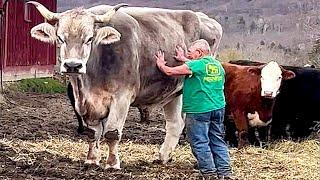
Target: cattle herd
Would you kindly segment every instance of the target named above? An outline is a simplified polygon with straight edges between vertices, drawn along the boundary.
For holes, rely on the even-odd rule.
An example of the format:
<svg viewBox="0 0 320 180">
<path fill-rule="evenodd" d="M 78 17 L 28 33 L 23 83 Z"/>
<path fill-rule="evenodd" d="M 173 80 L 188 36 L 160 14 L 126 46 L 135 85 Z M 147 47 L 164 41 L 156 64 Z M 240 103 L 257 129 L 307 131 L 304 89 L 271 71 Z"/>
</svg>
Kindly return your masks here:
<svg viewBox="0 0 320 180">
<path fill-rule="evenodd" d="M 183 77 L 168 77 L 157 69 L 153 56 L 160 49 L 166 52 L 168 64 L 174 66 L 180 63 L 174 59 L 174 46 L 179 45 L 186 47 L 196 40 L 203 39 L 209 41 L 214 57 L 222 37 L 222 27 L 218 22 L 202 13 L 188 10 L 174 10 L 154 8 L 132 7 L 121 8 L 127 4 L 120 4 L 115 6 L 101 5 L 87 9 L 81 8 L 72 9 L 61 13 L 55 13 L 50 11 L 40 3 L 33 1 L 27 2 L 33 4 L 44 18 L 52 22 L 56 22 L 56 27 L 46 22 L 31 28 L 31 36 L 43 42 L 60 44 L 60 72 L 69 76 L 68 95 L 79 122 L 78 132 L 82 133 L 86 129 L 90 139 L 86 163 L 99 165 L 100 159 L 100 141 L 106 141 L 109 147 L 109 155 L 107 161 L 106 168 L 120 168 L 120 161 L 118 148 L 127 114 L 130 106 L 138 107 L 141 114 L 142 121 L 148 122 L 149 114 L 148 110 L 160 105 L 164 109 L 166 124 L 166 134 L 158 156 L 159 162 L 166 163 L 171 159 L 170 154 L 175 148 L 184 127 L 184 120 L 181 111 L 182 96 L 181 92 Z M 227 63 L 222 63 L 226 73 L 225 91 L 227 104 L 226 110 L 226 139 L 230 145 L 242 147 L 250 143 L 259 143 L 266 139 L 292 138 L 296 139 L 306 137 L 311 133 L 310 129 L 319 118 L 317 111 L 320 107 L 320 71 L 315 68 L 301 67 L 281 66 L 274 62 L 264 63 L 241 60 Z"/>
<path fill-rule="evenodd" d="M 305 67 L 283 66 L 284 69 L 294 72 L 295 77 L 285 81 L 281 84 L 279 93 L 275 99 L 274 106 L 272 109 L 272 122 L 267 126 L 258 128 L 258 132 L 255 128 L 251 129 L 251 133 L 249 137 L 250 142 L 254 144 L 261 144 L 260 140 L 265 141 L 269 140 L 290 139 L 298 140 L 299 139 L 308 137 L 312 133 L 313 127 L 319 123 L 320 119 L 320 115 L 317 111 L 320 107 L 320 86 L 318 82 L 320 82 L 320 71 L 313 67 Z M 237 120 L 226 117 L 226 138 L 229 143 L 234 146 L 238 146 L 238 142 L 235 133 L 236 129 L 233 123 Z M 258 66 L 263 65 L 263 63 L 244 60 L 239 60 L 235 61 L 231 61 L 230 63 L 246 66 Z"/>
</svg>

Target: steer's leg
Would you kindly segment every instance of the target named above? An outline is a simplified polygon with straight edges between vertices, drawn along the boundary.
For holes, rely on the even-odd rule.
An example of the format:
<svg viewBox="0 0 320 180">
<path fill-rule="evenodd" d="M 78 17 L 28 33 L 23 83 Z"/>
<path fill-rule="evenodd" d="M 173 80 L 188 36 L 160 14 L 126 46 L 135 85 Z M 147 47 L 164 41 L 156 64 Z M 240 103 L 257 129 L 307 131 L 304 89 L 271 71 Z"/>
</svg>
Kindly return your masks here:
<svg viewBox="0 0 320 180">
<path fill-rule="evenodd" d="M 236 127 L 234 120 L 229 117 L 231 116 L 225 115 L 224 126 L 225 124 L 225 141 L 228 142 L 230 147 L 237 147 L 238 145 L 238 140 L 237 133 L 238 135 Z"/>
<path fill-rule="evenodd" d="M 118 146 L 120 141 L 118 140 L 107 140 L 107 143 L 109 147 L 109 153 L 107 161 L 105 168 L 107 169 L 111 168 L 112 169 L 118 169 L 122 168 L 120 166 L 120 159 L 118 153 Z"/>
<path fill-rule="evenodd" d="M 102 124 L 98 124 L 100 125 L 93 126 L 89 126 L 90 130 L 92 130 L 92 134 L 88 137 L 92 140 L 89 140 L 89 149 L 85 163 L 88 164 L 94 164 L 99 165 L 99 162 L 101 158 L 100 153 L 99 147 L 100 145 L 100 139 L 102 134 L 103 128 Z"/>
<path fill-rule="evenodd" d="M 249 145 L 248 136 L 248 124 L 246 116 L 242 113 L 244 111 L 238 110 L 233 113 L 235 125 L 236 125 L 236 129 L 237 129 L 239 133 L 238 137 L 239 141 L 238 144 L 238 148 L 241 148 L 247 145 Z"/>
<path fill-rule="evenodd" d="M 170 154 L 175 148 L 179 140 L 180 134 L 181 134 L 185 124 L 181 114 L 182 106 L 182 95 L 180 95 L 164 106 L 165 117 L 166 121 L 166 133 L 164 142 L 161 146 L 159 154 L 160 161 L 164 164 L 168 162 L 170 158 Z"/>
<path fill-rule="evenodd" d="M 77 131 L 80 135 L 81 134 L 83 133 L 85 129 L 84 127 L 82 118 L 76 110 L 75 105 L 76 101 L 73 88 L 71 84 L 72 83 L 68 83 L 67 88 L 67 95 L 70 101 L 75 113 L 79 125 Z"/>
<path fill-rule="evenodd" d="M 144 107 L 145 108 L 139 107 L 138 107 L 140 114 L 140 121 L 141 123 L 150 124 L 150 114 L 149 109 Z"/>
<path fill-rule="evenodd" d="M 122 93 L 124 94 L 115 99 L 114 98 L 110 106 L 109 116 L 104 124 L 104 136 L 106 139 L 107 143 L 109 147 L 109 155 L 107 161 L 106 168 L 120 169 L 120 159 L 118 153 L 118 145 L 121 138 L 123 127 L 129 110 L 130 104 L 130 98 L 133 96 L 129 93 Z"/>
</svg>

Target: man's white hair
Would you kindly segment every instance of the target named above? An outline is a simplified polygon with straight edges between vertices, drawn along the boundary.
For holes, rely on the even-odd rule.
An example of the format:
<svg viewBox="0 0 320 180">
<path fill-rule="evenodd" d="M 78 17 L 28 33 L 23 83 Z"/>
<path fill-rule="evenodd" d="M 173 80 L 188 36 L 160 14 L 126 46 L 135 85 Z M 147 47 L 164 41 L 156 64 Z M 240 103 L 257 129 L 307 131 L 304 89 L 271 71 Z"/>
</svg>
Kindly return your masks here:
<svg viewBox="0 0 320 180">
<path fill-rule="evenodd" d="M 192 44 L 192 46 L 195 46 L 200 49 L 206 53 L 208 53 L 208 55 L 211 51 L 210 45 L 209 44 L 206 40 L 202 39 L 201 39 L 194 41 Z"/>
</svg>

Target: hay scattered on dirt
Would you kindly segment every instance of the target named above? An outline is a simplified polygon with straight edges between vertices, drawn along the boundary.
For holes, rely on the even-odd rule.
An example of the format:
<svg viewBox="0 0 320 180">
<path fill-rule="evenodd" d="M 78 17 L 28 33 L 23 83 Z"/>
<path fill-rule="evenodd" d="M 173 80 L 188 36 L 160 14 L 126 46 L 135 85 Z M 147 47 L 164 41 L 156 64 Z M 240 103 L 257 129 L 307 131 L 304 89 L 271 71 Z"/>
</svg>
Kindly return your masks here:
<svg viewBox="0 0 320 180">
<path fill-rule="evenodd" d="M 160 146 L 164 138 L 164 125 L 162 111 L 157 109 L 151 116 L 151 121 L 150 125 L 139 123 L 139 115 L 137 109 L 131 108 L 125 125 L 123 139 L 120 145 L 120 154 L 122 170 L 118 171 L 103 170 L 107 156 L 107 145 L 101 145 L 102 157 L 101 166 L 85 166 L 84 162 L 88 146 L 84 136 L 80 136 L 76 133 L 77 123 L 73 111 L 64 95 L 45 95 L 14 92 L 6 96 L 12 103 L 1 110 L 0 122 L 0 179 L 127 179 L 139 179 L 143 180 L 150 179 L 197 179 L 197 174 L 193 167 L 195 162 L 188 144 L 181 138 L 180 144 L 173 154 L 173 160 L 166 166 L 153 163 L 157 156 Z M 233 170 L 235 175 L 240 179 L 315 179 L 320 179 L 320 141 L 319 135 L 314 138 L 319 140 L 307 140 L 299 143 L 287 141 L 272 144 L 266 149 L 251 147 L 230 150 Z"/>
<path fill-rule="evenodd" d="M 320 142 L 313 140 L 309 140 L 299 143 L 288 141 L 281 142 L 270 145 L 270 148 L 264 149 L 253 147 L 249 147 L 244 149 L 238 150 L 232 150 L 233 168 L 237 176 L 246 179 L 312 179 L 316 178 L 320 179 L 319 171 L 320 169 Z"/>
<path fill-rule="evenodd" d="M 269 149 L 264 149 L 253 147 L 249 147 L 242 149 L 231 149 L 231 155 L 232 163 L 234 174 L 240 179 L 320 179 L 319 173 L 320 167 L 320 142 L 313 140 L 309 140 L 299 143 L 288 141 L 272 144 Z M 177 178 L 188 179 L 194 175 L 193 165 L 195 162 L 188 145 L 180 145 L 173 154 L 173 161 L 166 166 L 156 165 L 151 162 L 155 159 L 158 152 L 159 146 L 157 145 L 139 144 L 128 141 L 120 144 L 120 151 L 122 162 L 124 166 L 123 173 L 129 173 L 127 177 L 141 179 L 145 178 L 150 179 L 154 178 L 158 179 Z M 63 157 L 71 160 L 70 163 L 77 161 L 81 161 L 81 166 L 83 166 L 83 160 L 85 159 L 88 146 L 87 143 L 81 140 L 75 141 L 63 138 L 55 138 L 38 142 L 34 141 L 0 139 L 0 144 L 12 148 L 16 153 L 10 159 L 17 162 L 23 162 L 31 166 L 36 163 L 38 157 L 33 154 L 37 153 L 49 153 L 56 157 Z M 102 144 L 102 167 L 105 163 L 107 156 L 107 146 Z"/>
</svg>

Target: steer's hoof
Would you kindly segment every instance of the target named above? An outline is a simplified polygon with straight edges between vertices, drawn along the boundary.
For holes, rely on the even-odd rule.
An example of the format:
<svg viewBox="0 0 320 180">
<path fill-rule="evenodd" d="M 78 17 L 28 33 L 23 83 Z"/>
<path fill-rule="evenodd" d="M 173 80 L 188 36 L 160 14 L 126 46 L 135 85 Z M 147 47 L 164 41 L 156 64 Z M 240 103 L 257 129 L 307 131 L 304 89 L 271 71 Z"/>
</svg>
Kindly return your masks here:
<svg viewBox="0 0 320 180">
<path fill-rule="evenodd" d="M 99 160 L 91 160 L 87 159 L 84 163 L 84 164 L 89 165 L 95 165 L 99 166 L 100 164 L 99 165 Z"/>
<path fill-rule="evenodd" d="M 159 159 L 154 160 L 152 163 L 155 164 L 163 164 L 163 161 Z"/>
<path fill-rule="evenodd" d="M 78 127 L 77 132 L 79 134 L 83 134 L 85 130 L 84 131 L 84 127 Z"/>
<path fill-rule="evenodd" d="M 174 160 L 171 158 L 167 159 L 169 160 L 165 160 L 157 159 L 152 162 L 154 164 L 166 164 L 171 162 Z"/>
<path fill-rule="evenodd" d="M 89 133 L 93 133 L 90 131 L 94 131 L 88 128 L 89 127 L 83 126 L 81 127 L 80 125 L 77 129 L 77 132 L 80 134 L 85 134 L 85 135 Z"/>
<path fill-rule="evenodd" d="M 121 170 L 120 163 L 114 165 L 106 164 L 105 169 L 107 169 L 110 170 L 108 169 L 115 170 Z"/>
<path fill-rule="evenodd" d="M 139 123 L 147 125 L 150 125 L 150 121 L 148 120 L 140 120 Z"/>
<path fill-rule="evenodd" d="M 237 148 L 240 149 L 241 149 L 250 145 L 249 141 L 244 141 L 246 142 L 241 142 L 239 143 Z"/>
</svg>

